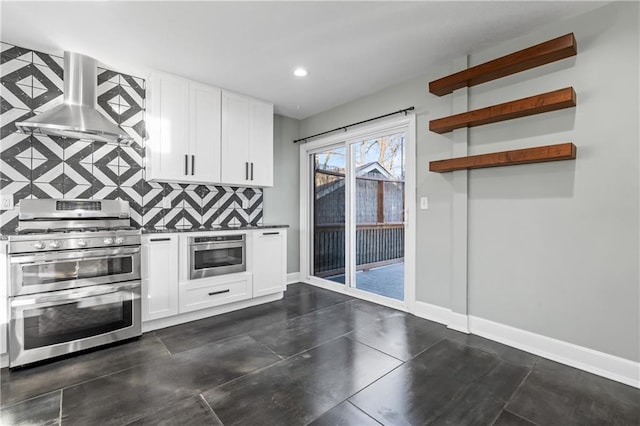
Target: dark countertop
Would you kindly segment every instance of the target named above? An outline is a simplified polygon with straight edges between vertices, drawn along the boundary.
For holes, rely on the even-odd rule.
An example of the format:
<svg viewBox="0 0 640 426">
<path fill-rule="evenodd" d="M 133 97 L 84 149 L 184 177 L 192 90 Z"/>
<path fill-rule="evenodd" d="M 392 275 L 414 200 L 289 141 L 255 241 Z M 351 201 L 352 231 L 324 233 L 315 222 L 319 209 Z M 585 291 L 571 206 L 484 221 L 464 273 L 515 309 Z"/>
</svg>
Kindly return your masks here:
<svg viewBox="0 0 640 426">
<path fill-rule="evenodd" d="M 265 224 L 261 225 L 234 226 L 218 227 L 207 227 L 183 229 L 154 228 L 142 228 L 142 234 L 178 233 L 199 232 L 226 231 L 235 231 L 240 230 L 244 231 L 251 230 L 270 229 L 279 228 L 288 228 L 290 225 L 274 224 Z"/>
</svg>

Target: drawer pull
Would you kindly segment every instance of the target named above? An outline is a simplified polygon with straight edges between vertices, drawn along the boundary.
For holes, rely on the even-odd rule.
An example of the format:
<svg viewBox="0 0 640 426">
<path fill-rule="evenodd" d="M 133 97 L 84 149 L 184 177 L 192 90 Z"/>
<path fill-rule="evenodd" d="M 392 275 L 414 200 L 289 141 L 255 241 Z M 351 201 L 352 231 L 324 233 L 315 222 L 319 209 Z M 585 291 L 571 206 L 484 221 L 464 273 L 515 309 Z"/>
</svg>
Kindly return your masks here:
<svg viewBox="0 0 640 426">
<path fill-rule="evenodd" d="M 265 232 L 261 235 L 278 235 L 281 233 L 277 232 Z"/>
<path fill-rule="evenodd" d="M 169 241 L 172 239 L 170 238 L 154 238 L 149 240 L 151 241 L 149 242 L 154 242 Z"/>
<path fill-rule="evenodd" d="M 228 289 L 225 290 L 217 291 L 213 292 L 209 292 L 208 295 L 211 296 L 219 294 L 227 293 L 231 291 Z"/>
</svg>

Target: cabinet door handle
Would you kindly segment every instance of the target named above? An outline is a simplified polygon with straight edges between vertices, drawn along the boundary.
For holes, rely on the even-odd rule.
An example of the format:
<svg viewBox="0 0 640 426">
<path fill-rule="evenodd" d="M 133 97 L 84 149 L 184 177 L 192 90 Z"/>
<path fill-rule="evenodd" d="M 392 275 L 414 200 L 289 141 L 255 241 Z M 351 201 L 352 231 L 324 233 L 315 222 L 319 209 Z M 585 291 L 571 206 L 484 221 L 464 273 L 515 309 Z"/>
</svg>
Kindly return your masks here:
<svg viewBox="0 0 640 426">
<path fill-rule="evenodd" d="M 190 156 L 192 157 L 191 160 L 192 158 L 191 167 L 191 175 L 194 175 L 195 167 L 195 157 L 194 155 Z"/>
<path fill-rule="evenodd" d="M 254 181 L 254 164 L 255 163 L 251 162 L 251 178 L 250 180 Z"/>
<path fill-rule="evenodd" d="M 188 175 L 188 156 L 189 155 L 185 154 L 185 175 Z"/>
<path fill-rule="evenodd" d="M 230 289 L 226 289 L 226 290 L 217 291 L 213 292 L 209 292 L 208 295 L 211 296 L 219 294 L 227 293 L 230 292 Z"/>
<path fill-rule="evenodd" d="M 265 232 L 261 235 L 278 235 L 281 233 L 277 232 Z"/>
<path fill-rule="evenodd" d="M 248 164 L 250 163 L 246 162 L 245 163 L 245 180 L 248 180 L 249 179 L 248 170 Z"/>
<path fill-rule="evenodd" d="M 154 238 L 149 240 L 151 241 L 149 242 L 156 242 L 169 241 L 172 239 L 170 238 Z"/>
</svg>

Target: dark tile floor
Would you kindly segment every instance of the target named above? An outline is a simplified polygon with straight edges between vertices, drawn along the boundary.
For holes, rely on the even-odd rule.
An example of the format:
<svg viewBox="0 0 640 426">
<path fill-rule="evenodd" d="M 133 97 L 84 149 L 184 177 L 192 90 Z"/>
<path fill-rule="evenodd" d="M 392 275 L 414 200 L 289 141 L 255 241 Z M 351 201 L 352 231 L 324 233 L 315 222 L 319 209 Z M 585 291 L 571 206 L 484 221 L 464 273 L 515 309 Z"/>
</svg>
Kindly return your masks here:
<svg viewBox="0 0 640 426">
<path fill-rule="evenodd" d="M 471 425 L 640 425 L 640 391 L 476 336 L 468 336 L 402 312 L 302 284 L 290 285 L 283 300 L 146 334 L 138 340 L 23 369 L 1 372 L 0 425 L 155 425 L 159 424 L 182 425 L 419 425 L 426 424 Z"/>
</svg>

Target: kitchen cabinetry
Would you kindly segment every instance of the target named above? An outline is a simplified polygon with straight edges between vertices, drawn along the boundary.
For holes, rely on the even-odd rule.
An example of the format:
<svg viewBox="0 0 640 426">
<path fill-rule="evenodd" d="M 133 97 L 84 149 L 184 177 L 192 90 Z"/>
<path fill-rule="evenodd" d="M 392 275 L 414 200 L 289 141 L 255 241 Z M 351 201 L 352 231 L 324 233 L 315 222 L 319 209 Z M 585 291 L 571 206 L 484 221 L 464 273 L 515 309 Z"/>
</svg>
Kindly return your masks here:
<svg viewBox="0 0 640 426">
<path fill-rule="evenodd" d="M 217 306 L 252 298 L 251 283 L 252 285 L 252 274 L 247 272 L 231 274 L 228 276 L 223 276 L 193 280 L 186 283 L 180 283 L 180 290 L 179 299 L 180 305 L 179 312 L 184 313 Z"/>
<path fill-rule="evenodd" d="M 253 289 L 253 296 L 257 297 L 274 293 L 281 292 L 286 290 L 286 229 L 267 229 L 266 230 L 254 231 L 253 250 L 253 265 L 252 269 L 254 274 Z"/>
<path fill-rule="evenodd" d="M 142 239 L 142 269 L 143 273 L 142 280 L 142 321 L 149 321 L 178 314 L 178 236 L 173 234 L 162 234 L 160 235 L 145 235 Z"/>
<path fill-rule="evenodd" d="M 149 133 L 147 144 L 147 179 L 152 180 L 186 182 L 215 183 L 220 182 L 221 90 L 216 88 L 165 73 L 155 72 L 149 78 L 148 106 L 147 117 Z"/>
<path fill-rule="evenodd" d="M 273 186 L 273 105 L 243 96 L 228 92 L 222 92 L 221 153 L 222 162 L 221 171 L 221 182 L 225 184 L 248 186 Z"/>
<path fill-rule="evenodd" d="M 143 330 L 148 331 L 202 318 L 279 299 L 286 288 L 286 228 L 269 228 L 267 229 L 180 233 L 146 234 L 142 236 L 142 310 Z M 244 253 L 246 262 L 246 271 L 190 279 L 191 261 L 188 241 L 190 237 L 235 235 L 246 234 L 246 249 Z"/>
</svg>

